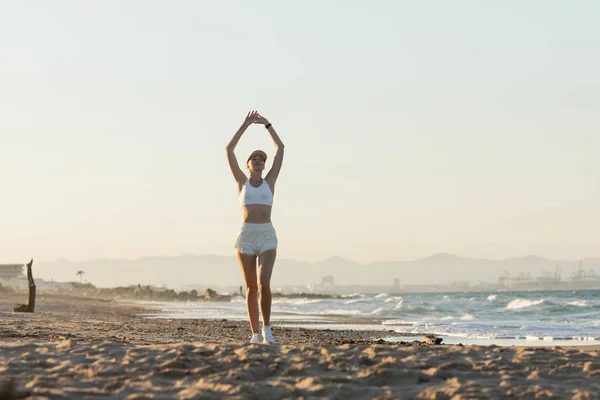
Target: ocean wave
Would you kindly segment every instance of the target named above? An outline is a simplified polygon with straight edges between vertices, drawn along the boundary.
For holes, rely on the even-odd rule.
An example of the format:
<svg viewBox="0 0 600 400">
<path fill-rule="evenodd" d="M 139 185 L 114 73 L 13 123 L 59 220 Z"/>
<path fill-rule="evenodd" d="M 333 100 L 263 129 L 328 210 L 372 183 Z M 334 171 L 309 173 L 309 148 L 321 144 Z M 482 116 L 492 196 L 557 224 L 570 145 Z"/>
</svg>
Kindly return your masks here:
<svg viewBox="0 0 600 400">
<path fill-rule="evenodd" d="M 581 300 L 577 301 L 572 301 L 567 303 L 567 305 L 581 307 L 588 307 L 591 305 L 585 300 Z"/>
<path fill-rule="evenodd" d="M 335 309 L 328 309 L 320 311 L 320 314 L 325 315 L 356 315 L 361 314 L 361 310 L 355 310 Z"/>
<path fill-rule="evenodd" d="M 475 319 L 474 315 L 467 313 L 463 313 L 458 316 L 448 315 L 450 316 L 444 316 L 439 319 L 442 321 L 446 321 L 457 320 L 455 319 L 462 321 L 474 321 Z"/>
<path fill-rule="evenodd" d="M 552 334 L 544 332 L 539 334 L 534 332 L 522 334 L 521 335 L 507 332 L 497 332 L 482 330 L 474 330 L 468 326 L 458 325 L 438 325 L 433 323 L 425 324 L 418 322 L 413 325 L 409 330 L 413 334 L 427 333 L 431 333 L 435 335 L 459 338 L 496 340 L 517 340 L 533 342 L 571 341 L 576 342 L 596 341 L 600 340 L 600 335 L 588 335 L 568 334 L 559 332 Z"/>
<path fill-rule="evenodd" d="M 396 320 L 386 320 L 381 322 L 382 325 L 414 325 L 418 323 L 416 321 L 412 321 L 402 320 L 394 319 Z"/>
<path fill-rule="evenodd" d="M 592 341 L 599 340 L 600 337 L 590 336 L 566 336 L 562 337 L 558 336 L 530 336 L 525 337 L 526 340 L 533 341 Z"/>
<path fill-rule="evenodd" d="M 426 307 L 421 305 L 412 305 L 408 304 L 410 305 L 405 305 L 401 306 L 404 312 L 407 313 L 417 313 L 421 314 L 425 312 L 428 312 L 434 310 L 430 307 Z"/>
<path fill-rule="evenodd" d="M 351 300 L 346 300 L 345 299 L 344 304 L 349 304 L 364 303 L 368 303 L 371 301 L 368 299 L 349 299 Z"/>
<path fill-rule="evenodd" d="M 329 300 L 330 299 L 316 299 L 296 298 L 279 298 L 277 299 L 273 299 L 272 302 L 274 304 L 284 304 L 299 305 L 303 305 L 319 303 Z M 245 303 L 245 298 L 244 301 Z"/>
<path fill-rule="evenodd" d="M 527 308 L 538 305 L 542 304 L 546 301 L 543 299 L 536 300 L 520 299 L 514 299 L 510 301 L 506 307 L 506 310 L 513 310 Z"/>
<path fill-rule="evenodd" d="M 497 299 L 497 295 L 490 295 L 486 298 L 488 299 L 486 300 L 493 301 Z"/>
<path fill-rule="evenodd" d="M 341 295 L 341 298 L 346 298 L 361 297 L 365 297 L 365 294 L 356 292 L 357 293 L 345 294 Z"/>
</svg>

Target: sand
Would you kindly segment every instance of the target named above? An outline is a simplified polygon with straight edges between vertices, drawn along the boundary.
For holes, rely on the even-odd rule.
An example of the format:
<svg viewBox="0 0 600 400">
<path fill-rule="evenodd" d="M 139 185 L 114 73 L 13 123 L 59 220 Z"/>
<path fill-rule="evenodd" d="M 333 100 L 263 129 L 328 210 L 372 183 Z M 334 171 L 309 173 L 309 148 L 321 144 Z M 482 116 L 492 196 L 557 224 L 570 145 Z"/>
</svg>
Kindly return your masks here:
<svg viewBox="0 0 600 400">
<path fill-rule="evenodd" d="M 145 398 L 168 399 L 264 399 L 331 398 L 426 399 L 545 398 L 600 399 L 600 351 L 599 347 L 524 347 L 425 345 L 419 342 L 392 343 L 379 341 L 388 334 L 378 331 L 331 331 L 273 328 L 279 343 L 275 345 L 248 345 L 248 323 L 238 321 L 180 320 L 143 319 L 137 315 L 145 311 L 138 307 L 114 302 L 53 296 L 41 296 L 35 314 L 0 313 L 0 399 L 27 398 L 46 399 L 138 399 Z M 0 310 L 6 310 L 19 300 L 2 299 Z"/>
</svg>

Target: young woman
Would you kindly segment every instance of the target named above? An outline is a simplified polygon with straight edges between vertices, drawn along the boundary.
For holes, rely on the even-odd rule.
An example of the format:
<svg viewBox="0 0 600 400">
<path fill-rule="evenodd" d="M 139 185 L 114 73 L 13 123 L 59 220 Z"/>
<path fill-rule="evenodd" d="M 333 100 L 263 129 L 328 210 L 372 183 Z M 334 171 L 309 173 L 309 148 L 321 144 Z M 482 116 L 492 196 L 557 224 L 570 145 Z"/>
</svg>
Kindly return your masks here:
<svg viewBox="0 0 600 400">
<path fill-rule="evenodd" d="M 256 111 L 248 112 L 244 122 L 226 147 L 229 165 L 238 186 L 238 194 L 242 210 L 243 222 L 235 243 L 236 254 L 243 272 L 246 288 L 246 301 L 248 314 L 253 335 L 249 343 L 275 343 L 270 324 L 271 300 L 270 280 L 276 257 L 276 251 L 278 242 L 276 233 L 271 221 L 271 214 L 275 184 L 282 165 L 284 150 L 284 145 L 269 121 Z M 267 129 L 276 146 L 276 150 L 272 167 L 265 177 L 262 176 L 267 158 L 266 153 L 261 150 L 253 151 L 246 161 L 248 176 L 241 170 L 237 161 L 234 150 L 242 135 L 251 124 L 262 124 Z M 260 292 L 260 305 L 263 321 L 262 335 L 259 329 L 259 309 L 257 296 Z"/>
</svg>

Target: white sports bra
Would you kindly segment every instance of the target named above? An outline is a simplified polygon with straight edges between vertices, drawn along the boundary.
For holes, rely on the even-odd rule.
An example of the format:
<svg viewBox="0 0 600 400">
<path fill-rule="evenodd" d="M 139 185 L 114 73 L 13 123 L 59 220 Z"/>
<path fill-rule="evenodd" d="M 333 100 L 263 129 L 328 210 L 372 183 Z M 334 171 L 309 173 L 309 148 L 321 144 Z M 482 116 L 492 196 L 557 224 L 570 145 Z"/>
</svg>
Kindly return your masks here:
<svg viewBox="0 0 600 400">
<path fill-rule="evenodd" d="M 239 194 L 239 198 L 241 206 L 256 204 L 272 206 L 273 202 L 273 194 L 266 180 L 264 178 L 262 183 L 259 187 L 255 187 L 250 184 L 248 178 L 245 182 L 243 187 Z"/>
</svg>

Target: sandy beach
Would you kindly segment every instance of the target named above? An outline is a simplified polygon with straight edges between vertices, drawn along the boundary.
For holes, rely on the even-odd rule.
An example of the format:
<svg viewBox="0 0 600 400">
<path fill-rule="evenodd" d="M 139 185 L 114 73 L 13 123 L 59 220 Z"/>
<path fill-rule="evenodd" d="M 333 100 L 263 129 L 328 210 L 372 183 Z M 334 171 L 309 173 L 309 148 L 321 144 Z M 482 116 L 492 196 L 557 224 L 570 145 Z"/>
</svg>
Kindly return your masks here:
<svg viewBox="0 0 600 400">
<path fill-rule="evenodd" d="M 594 399 L 600 396 L 600 348 L 596 346 L 560 347 L 523 347 L 426 345 L 418 341 L 396 343 L 384 342 L 385 331 L 339 331 L 273 327 L 278 345 L 250 345 L 246 343 L 249 336 L 248 323 L 239 321 L 143 319 L 140 315 L 147 311 L 136 305 L 111 301 L 40 294 L 35 314 L 12 313 L 9 309 L 24 298 L 20 295 L 0 299 L 0 399 L 34 398 L 39 399 L 141 399 L 145 398 L 164 399 L 268 399 L 305 398 L 426 399 L 545 398 Z"/>
</svg>

